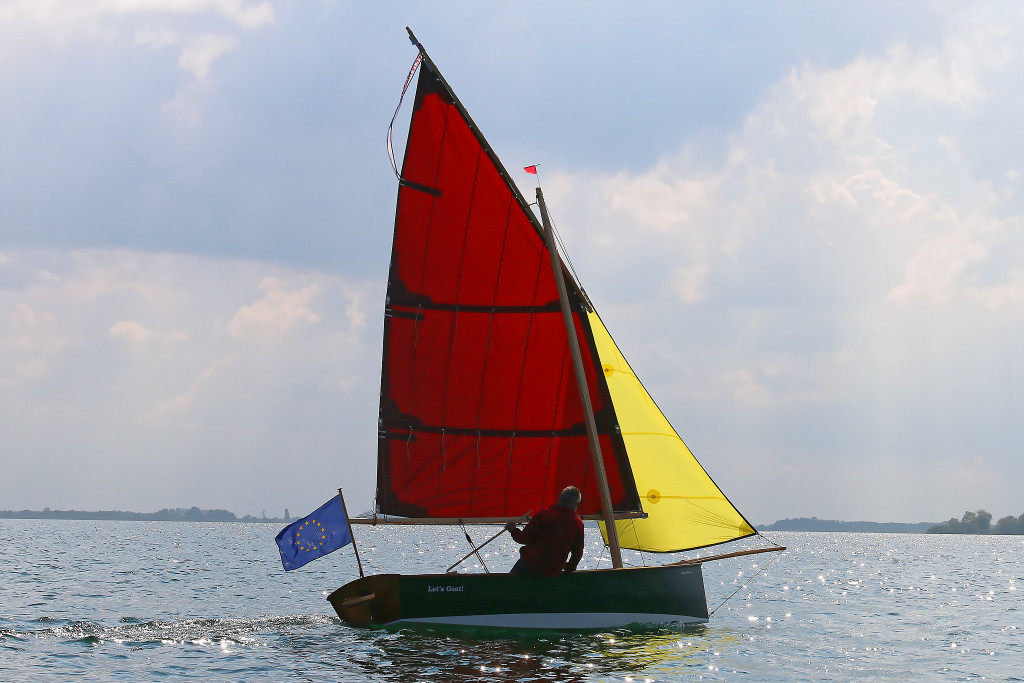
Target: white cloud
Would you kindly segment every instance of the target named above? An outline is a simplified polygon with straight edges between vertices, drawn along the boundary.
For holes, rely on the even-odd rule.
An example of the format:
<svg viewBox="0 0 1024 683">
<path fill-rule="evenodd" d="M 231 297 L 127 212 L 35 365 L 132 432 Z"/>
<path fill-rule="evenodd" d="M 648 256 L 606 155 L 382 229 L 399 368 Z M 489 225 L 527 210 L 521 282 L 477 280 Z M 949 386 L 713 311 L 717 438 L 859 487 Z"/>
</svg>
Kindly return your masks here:
<svg viewBox="0 0 1024 683">
<path fill-rule="evenodd" d="M 954 35 L 943 47 L 912 50 L 903 45 L 893 47 L 885 55 L 877 57 L 862 56 L 842 68 L 824 70 L 808 66 L 791 72 L 785 82 L 785 88 L 806 107 L 808 118 L 819 134 L 856 144 L 878 143 L 876 124 L 880 102 L 887 104 L 907 94 L 915 105 L 926 108 L 940 106 L 967 109 L 989 97 L 979 78 L 985 71 L 1003 65 L 1011 56 L 999 29 L 973 26 L 959 35 Z"/>
<path fill-rule="evenodd" d="M 259 509 L 272 494 L 272 478 L 263 477 L 289 450 L 300 449 L 305 462 L 324 470 L 327 462 L 336 468 L 338 442 L 350 443 L 358 452 L 373 453 L 375 436 L 364 428 L 376 420 L 380 328 L 367 329 L 366 290 L 383 291 L 383 283 L 361 283 L 334 275 L 298 271 L 271 264 L 193 256 L 94 249 L 78 252 L 6 250 L 0 292 L 0 422 L 5 452 L 22 454 L 28 472 L 56 471 L 69 481 L 62 497 L 68 507 L 150 509 L 185 503 L 242 510 Z M 51 479 L 47 489 L 33 489 L 32 480 L 0 478 L 0 495 L 13 506 L 42 507 L 60 484 Z M 200 468 L 222 483 L 198 497 L 194 474 Z M 349 466 L 360 478 L 372 479 L 372 458 Z M 237 316 L 234 330 L 258 337 L 259 343 L 230 334 L 226 325 Z M 248 484 L 223 487 L 223 481 L 235 481 L 244 470 Z M 263 279 L 261 298 L 253 303 L 253 283 Z M 316 296 L 319 304 L 315 313 L 309 307 Z M 303 282 L 292 290 L 285 282 Z"/>
<path fill-rule="evenodd" d="M 208 383 L 218 371 L 235 363 L 239 359 L 236 353 L 216 361 L 199 376 L 187 391 L 161 403 L 151 412 L 143 417 L 144 421 L 156 420 L 165 415 L 183 413 L 191 407 L 203 385 Z"/>
<path fill-rule="evenodd" d="M 604 181 L 608 205 L 615 210 L 627 213 L 633 218 L 633 225 L 658 234 L 677 231 L 691 223 L 694 214 L 706 210 L 719 187 L 719 180 L 713 177 L 680 175 L 678 167 L 663 161 L 648 173 L 632 178 L 623 174 Z"/>
<path fill-rule="evenodd" d="M 309 302 L 319 293 L 319 288 L 314 285 L 302 289 L 296 292 L 288 292 L 287 283 L 275 278 L 265 278 L 260 283 L 259 287 L 265 294 L 263 298 L 250 305 L 241 307 L 227 327 L 233 337 L 273 337 L 283 334 L 299 322 L 320 323 L 321 317 L 309 308 Z"/>
<path fill-rule="evenodd" d="M 667 154 L 649 169 L 631 173 L 556 175 L 548 199 L 561 216 L 560 226 L 589 293 L 629 361 L 685 438 L 695 433 L 717 443 L 711 469 L 737 467 L 755 450 L 782 468 L 801 469 L 798 452 L 848 465 L 873 453 L 895 471 L 915 471 L 924 457 L 944 460 L 947 473 L 962 452 L 954 444 L 967 433 L 995 454 L 987 472 L 964 472 L 972 488 L 942 502 L 942 508 L 989 504 L 959 501 L 983 491 L 993 472 L 1016 456 L 1009 418 L 977 417 L 978 396 L 1020 396 L 1007 378 L 1021 374 L 1019 354 L 1006 330 L 1024 315 L 1024 276 L 1018 268 L 1024 218 L 1007 201 L 1020 174 L 984 165 L 974 137 L 963 134 L 993 107 L 1014 106 L 1003 92 L 986 87 L 994 71 L 1020 68 L 1010 57 L 1010 35 L 972 20 L 950 23 L 950 37 L 919 49 L 902 45 L 831 68 L 805 63 L 769 89 L 740 127 L 721 136 L 715 149 L 706 139 Z M 905 518 L 916 508 L 933 517 L 939 506 L 924 496 L 898 505 L 886 500 L 876 519 Z M 817 514 L 835 504 L 830 488 L 812 488 L 807 514 Z M 867 478 L 859 499 L 886 498 L 886 487 Z M 808 476 L 829 480 L 831 468 L 808 465 Z M 936 474 L 928 480 L 933 490 L 947 490 L 949 478 Z M 927 448 L 906 435 L 929 433 Z M 853 496 L 842 503 L 857 509 Z"/>
<path fill-rule="evenodd" d="M 998 311 L 1024 311 L 1024 274 L 1015 271 L 1007 282 L 993 287 L 983 287 L 978 289 L 978 297 L 981 305 L 988 309 Z"/>
<path fill-rule="evenodd" d="M 138 344 L 146 341 L 150 336 L 150 332 L 136 321 L 120 321 L 113 324 L 109 330 L 109 334 L 114 337 Z"/>
<path fill-rule="evenodd" d="M 986 249 L 967 233 L 953 233 L 925 243 L 906 265 L 906 280 L 891 290 L 889 299 L 898 303 L 904 303 L 916 297 L 929 304 L 935 306 L 948 302 L 952 298 L 956 280 L 961 276 L 968 267 L 983 261 L 986 255 Z"/>
<path fill-rule="evenodd" d="M 70 262 L 65 265 L 66 271 L 62 274 L 45 274 L 55 283 L 61 284 L 64 294 L 75 299 L 93 300 L 112 295 L 137 295 L 147 302 L 154 303 L 166 301 L 174 296 L 164 283 L 148 279 L 142 271 L 143 256 L 126 250 L 82 250 L 70 253 L 67 257 Z M 162 257 L 156 256 L 157 262 Z"/>
<path fill-rule="evenodd" d="M 184 41 L 184 45 L 178 61 L 181 68 L 191 73 L 198 79 L 205 77 L 209 72 L 213 61 L 238 45 L 238 40 L 231 36 L 212 34 L 205 34 L 190 38 Z"/>
<path fill-rule="evenodd" d="M 60 330 L 55 316 L 44 310 L 37 310 L 23 302 L 18 302 L 7 318 L 6 325 L 0 326 L 0 348 L 6 352 L 2 355 L 7 359 L 6 367 L 0 366 L 0 378 L 3 383 L 10 383 L 18 379 L 33 380 L 41 377 L 48 369 L 53 359 L 57 357 L 71 340 L 72 336 Z M 3 378 L 7 373 L 13 371 L 13 377 Z"/>
<path fill-rule="evenodd" d="M 961 148 L 970 142 L 947 134 L 944 118 L 930 116 L 936 109 L 951 117 L 968 117 L 990 97 L 982 83 L 987 73 L 1009 61 L 1005 27 L 960 18 L 962 25 L 942 45 L 913 50 L 901 44 L 878 56 L 862 56 L 837 69 L 806 65 L 789 73 L 750 114 L 741 129 L 722 141 L 726 146 L 719 167 L 697 163 L 692 148 L 668 154 L 649 171 L 594 178 L 559 177 L 560 199 L 573 207 L 591 245 L 596 244 L 625 270 L 663 278 L 664 288 L 686 303 L 707 302 L 722 269 L 756 272 L 795 249 L 822 263 L 834 257 L 809 256 L 841 240 L 849 256 L 835 265 L 848 280 L 902 305 L 913 299 L 933 307 L 959 296 L 976 296 L 969 269 L 987 266 L 992 239 L 1011 224 L 990 211 L 1000 196 L 985 178 L 975 178 Z M 933 129 L 936 148 L 951 151 L 939 161 L 932 150 L 920 149 L 913 134 Z M 914 172 L 937 163 L 953 164 L 941 177 Z M 863 260 L 871 251 L 880 258 L 874 265 Z M 857 269 L 873 270 L 857 283 Z"/>
<path fill-rule="evenodd" d="M 99 4 L 98 10 L 120 14 L 140 14 L 197 15 L 211 13 L 216 13 L 247 29 L 254 29 L 273 22 L 275 18 L 275 12 L 272 4 L 266 1 L 251 5 L 243 0 L 107 0 Z"/>
<path fill-rule="evenodd" d="M 183 330 L 178 330 L 171 332 L 155 332 L 136 321 L 116 321 L 109 329 L 108 334 L 113 338 L 136 344 L 141 344 L 153 340 L 165 343 L 182 343 L 191 341 L 189 334 Z"/>
<path fill-rule="evenodd" d="M 906 34 L 907 41 L 879 48 L 882 32 L 838 33 L 841 45 L 760 43 L 777 54 L 768 67 L 690 81 L 688 66 L 678 71 L 679 83 L 638 72 L 623 101 L 649 97 L 664 112 L 688 110 L 670 125 L 647 131 L 643 120 L 612 120 L 600 105 L 577 122 L 601 147 L 623 152 L 622 168 L 601 168 L 614 154 L 587 156 L 588 169 L 545 173 L 545 189 L 588 291 L 642 380 L 715 475 L 758 479 L 745 492 L 724 486 L 743 508 L 787 505 L 764 495 L 764 482 L 803 494 L 810 507 L 781 513 L 845 516 L 850 509 L 899 518 L 913 505 L 876 480 L 879 469 L 903 479 L 938 462 L 952 470 L 965 441 L 983 444 L 993 470 L 1011 471 L 1020 444 L 1009 407 L 1021 401 L 1016 330 L 1024 316 L 1019 158 L 1011 113 L 1019 108 L 1020 52 L 1019 10 L 980 12 L 973 5 L 936 34 L 934 20 L 887 26 L 884 35 Z M 213 507 L 274 498 L 256 474 L 290 451 L 338 467 L 337 443 L 353 440 L 351 453 L 373 453 L 377 386 L 381 282 L 371 286 L 344 276 L 221 257 L 235 249 L 271 255 L 261 231 L 306 223 L 330 236 L 317 244 L 351 253 L 386 253 L 386 237 L 353 227 L 390 223 L 391 186 L 343 144 L 393 97 L 383 66 L 346 88 L 319 91 L 293 75 L 354 59 L 385 30 L 342 45 L 322 41 L 354 20 L 379 17 L 372 9 L 318 14 L 291 5 L 283 35 L 245 45 L 276 20 L 271 3 L 209 0 L 71 2 L 16 0 L 0 4 L 0 68 L 31 106 L 16 108 L 12 131 L 38 127 L 8 167 L 16 175 L 40 158 L 37 176 L 88 180 L 78 197 L 46 182 L 24 184 L 42 199 L 24 201 L 25 236 L 45 222 L 43 197 L 69 209 L 29 243 L 158 245 L 219 254 L 211 258 L 125 250 L 11 251 L 0 257 L 0 432 L 32 462 L 70 464 L 58 454 L 74 453 L 98 473 L 92 500 L 114 505 L 127 490 L 99 480 L 131 480 L 147 505 L 182 469 L 180 491 L 194 492 L 196 468 L 209 468 L 211 483 L 251 475 L 231 493 L 210 484 Z M 516 136 L 515 113 L 486 111 L 489 89 L 462 92 L 489 134 Z M 647 163 L 620 141 L 677 133 L 688 141 L 661 144 L 662 158 Z M 272 186 L 294 196 L 285 220 L 264 211 L 260 188 Z M 314 42 L 259 78 L 277 47 L 300 34 Z M 342 185 L 373 201 L 373 210 L 348 213 L 331 190 Z M 315 165 L 283 130 L 301 130 L 328 154 Z M 854 462 L 864 471 L 855 493 L 823 483 L 842 479 Z M 214 77 L 226 54 L 253 61 L 232 64 L 232 84 Z M 960 503 L 953 488 L 939 517 L 984 503 Z M 209 178 L 233 176 L 236 169 L 246 178 L 220 190 Z M 65 100 L 75 120 L 43 115 Z M 337 176 L 337 158 L 352 159 L 353 176 Z M 569 97 L 582 104 L 587 96 L 585 78 Z M 357 268 L 349 261 L 321 258 L 334 269 Z M 0 480 L 0 498 L 22 492 Z M 802 41 L 803 25 L 793 22 L 789 37 Z M 152 121 L 159 102 L 170 121 Z M 853 45 L 872 46 L 850 58 Z"/>
<path fill-rule="evenodd" d="M 243 0 L 101 0 L 89 2 L 78 0 L 6 0 L 0 8 L 0 23 L 28 23 L 48 26 L 87 23 L 91 20 L 127 15 L 172 17 L 178 15 L 191 16 L 209 14 L 219 15 L 246 29 L 254 29 L 275 22 L 275 13 L 272 3 L 267 1 L 251 4 Z"/>
<path fill-rule="evenodd" d="M 276 14 L 271 1 L 252 3 L 241 0 L 103 0 L 95 2 L 81 2 L 77 0 L 9 0 L 0 6 L 0 45 L 8 43 L 7 51 L 36 45 L 28 36 L 38 36 L 62 49 L 81 40 L 110 44 L 119 41 L 126 27 L 135 46 L 157 49 L 180 45 L 179 66 L 200 80 L 206 76 L 215 60 L 239 44 L 239 31 L 253 31 L 276 22 Z M 221 20 L 227 20 L 234 32 L 224 33 Z"/>
<path fill-rule="evenodd" d="M 673 277 L 673 289 L 682 300 L 687 303 L 696 303 L 704 298 L 708 267 L 705 263 L 690 267 L 679 267 L 674 270 Z"/>
<path fill-rule="evenodd" d="M 182 35 L 175 31 L 168 28 L 163 28 L 155 29 L 151 27 L 145 27 L 135 32 L 134 41 L 136 45 L 156 48 L 169 47 L 180 43 L 183 39 Z"/>
</svg>

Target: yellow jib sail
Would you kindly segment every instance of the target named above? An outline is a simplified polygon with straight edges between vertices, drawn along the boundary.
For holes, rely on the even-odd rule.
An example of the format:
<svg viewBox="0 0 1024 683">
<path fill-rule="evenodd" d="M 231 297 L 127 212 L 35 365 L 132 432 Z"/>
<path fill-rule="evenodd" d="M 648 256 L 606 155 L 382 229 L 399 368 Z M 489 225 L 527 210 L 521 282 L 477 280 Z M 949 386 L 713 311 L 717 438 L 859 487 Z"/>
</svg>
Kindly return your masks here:
<svg viewBox="0 0 1024 683">
<path fill-rule="evenodd" d="M 648 518 L 616 521 L 620 547 L 653 552 L 671 552 L 693 549 L 734 540 L 757 533 L 725 496 L 694 457 L 637 378 L 595 312 L 590 312 L 589 319 L 643 508 Z"/>
</svg>

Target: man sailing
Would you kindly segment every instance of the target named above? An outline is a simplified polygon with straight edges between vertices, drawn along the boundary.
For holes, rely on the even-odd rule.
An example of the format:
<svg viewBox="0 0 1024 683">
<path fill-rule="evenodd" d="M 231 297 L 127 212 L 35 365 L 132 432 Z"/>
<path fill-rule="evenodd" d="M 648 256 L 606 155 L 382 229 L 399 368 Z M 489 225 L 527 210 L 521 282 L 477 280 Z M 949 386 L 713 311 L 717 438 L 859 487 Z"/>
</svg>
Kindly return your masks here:
<svg viewBox="0 0 1024 683">
<path fill-rule="evenodd" d="M 564 572 L 571 572 L 576 569 L 582 556 L 584 541 L 584 525 L 575 512 L 581 500 L 581 493 L 576 486 L 567 486 L 560 494 L 558 503 L 540 512 L 521 531 L 513 521 L 504 526 L 516 542 L 522 544 L 519 559 L 509 573 L 534 576 L 556 576 Z"/>
</svg>

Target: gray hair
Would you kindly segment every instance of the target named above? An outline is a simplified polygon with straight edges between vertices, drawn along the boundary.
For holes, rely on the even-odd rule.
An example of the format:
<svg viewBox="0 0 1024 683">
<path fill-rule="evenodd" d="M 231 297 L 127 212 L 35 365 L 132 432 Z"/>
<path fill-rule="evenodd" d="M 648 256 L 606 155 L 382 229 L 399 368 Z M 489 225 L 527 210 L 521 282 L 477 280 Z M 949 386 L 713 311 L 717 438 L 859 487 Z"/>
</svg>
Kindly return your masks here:
<svg viewBox="0 0 1024 683">
<path fill-rule="evenodd" d="M 563 489 L 559 497 L 558 505 L 569 509 L 574 510 L 578 507 L 582 497 L 580 490 L 574 486 L 569 486 Z"/>
</svg>

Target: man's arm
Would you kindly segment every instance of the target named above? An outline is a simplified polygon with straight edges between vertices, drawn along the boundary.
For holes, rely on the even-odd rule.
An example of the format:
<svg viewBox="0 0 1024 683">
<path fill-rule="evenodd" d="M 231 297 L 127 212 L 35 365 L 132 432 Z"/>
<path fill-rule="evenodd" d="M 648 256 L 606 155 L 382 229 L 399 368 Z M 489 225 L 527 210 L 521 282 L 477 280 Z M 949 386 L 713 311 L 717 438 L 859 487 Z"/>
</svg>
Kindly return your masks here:
<svg viewBox="0 0 1024 683">
<path fill-rule="evenodd" d="M 537 517 L 533 517 L 523 529 L 519 529 L 514 522 L 510 522 L 506 523 L 505 528 L 510 534 L 514 541 L 520 544 L 525 544 L 531 542 L 536 531 L 537 526 L 535 523 Z"/>
</svg>

